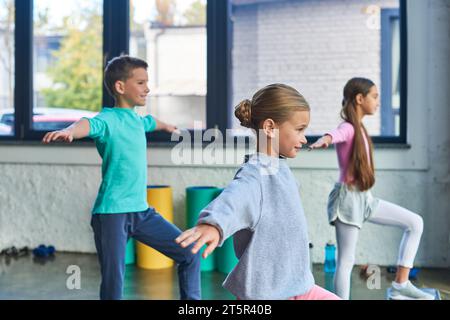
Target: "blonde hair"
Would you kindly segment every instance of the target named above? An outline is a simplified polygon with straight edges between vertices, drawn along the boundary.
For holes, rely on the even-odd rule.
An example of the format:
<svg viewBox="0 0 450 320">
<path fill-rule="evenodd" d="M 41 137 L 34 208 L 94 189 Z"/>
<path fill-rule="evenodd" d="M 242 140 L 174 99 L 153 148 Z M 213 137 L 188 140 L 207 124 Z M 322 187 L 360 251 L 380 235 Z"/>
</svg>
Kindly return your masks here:
<svg viewBox="0 0 450 320">
<path fill-rule="evenodd" d="M 294 111 L 309 111 L 310 109 L 309 105 L 304 97 L 295 89 L 287 85 L 281 84 L 270 84 L 256 92 L 253 96 L 251 100 L 247 99 L 240 102 L 235 108 L 235 115 L 239 120 L 241 125 L 245 127 L 257 130 L 266 119 L 272 119 L 275 123 L 280 124 L 288 120 Z"/>
</svg>

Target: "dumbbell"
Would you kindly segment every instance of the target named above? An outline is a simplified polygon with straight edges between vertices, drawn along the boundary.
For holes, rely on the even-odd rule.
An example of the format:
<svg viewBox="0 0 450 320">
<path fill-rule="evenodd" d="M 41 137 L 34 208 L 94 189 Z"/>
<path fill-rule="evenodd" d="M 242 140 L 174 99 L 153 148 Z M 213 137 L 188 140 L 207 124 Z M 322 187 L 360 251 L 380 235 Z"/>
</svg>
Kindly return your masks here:
<svg viewBox="0 0 450 320">
<path fill-rule="evenodd" d="M 37 257 L 41 257 L 45 258 L 54 254 L 55 250 L 54 246 L 48 246 L 48 247 L 44 245 L 39 245 L 38 247 L 33 250 L 33 254 Z"/>
</svg>

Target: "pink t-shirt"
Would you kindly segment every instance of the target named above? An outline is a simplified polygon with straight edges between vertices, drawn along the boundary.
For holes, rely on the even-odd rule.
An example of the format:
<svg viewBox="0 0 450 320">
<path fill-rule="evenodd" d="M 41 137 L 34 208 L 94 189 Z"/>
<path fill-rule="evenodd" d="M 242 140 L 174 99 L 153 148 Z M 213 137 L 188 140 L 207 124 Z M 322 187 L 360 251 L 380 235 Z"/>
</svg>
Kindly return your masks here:
<svg viewBox="0 0 450 320">
<path fill-rule="evenodd" d="M 348 122 L 343 122 L 335 129 L 331 131 L 325 133 L 332 137 L 332 143 L 336 145 L 337 154 L 340 171 L 340 175 L 339 182 L 344 183 L 349 183 L 353 182 L 353 177 L 347 177 L 348 167 L 349 166 L 354 139 L 354 128 L 352 124 Z M 362 132 L 364 141 L 367 154 L 367 158 L 370 166 L 370 155 L 369 144 L 366 136 L 362 130 Z"/>
</svg>

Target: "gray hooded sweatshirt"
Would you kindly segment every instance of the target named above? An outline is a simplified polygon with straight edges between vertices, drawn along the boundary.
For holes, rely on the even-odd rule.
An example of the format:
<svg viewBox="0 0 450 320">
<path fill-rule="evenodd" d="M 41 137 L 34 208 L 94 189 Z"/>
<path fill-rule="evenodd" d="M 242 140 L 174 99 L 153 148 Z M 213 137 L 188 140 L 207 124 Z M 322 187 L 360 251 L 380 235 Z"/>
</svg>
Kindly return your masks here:
<svg viewBox="0 0 450 320">
<path fill-rule="evenodd" d="M 228 237 L 234 235 L 234 249 L 239 262 L 224 281 L 223 286 L 240 299 L 284 299 L 307 293 L 314 285 L 314 279 L 310 269 L 309 244 L 306 221 L 300 197 L 297 183 L 284 158 L 271 157 L 260 152 L 247 158 L 245 163 L 240 167 L 233 180 L 215 200 L 202 210 L 198 222 L 217 226 L 220 232 L 220 247 Z"/>
</svg>

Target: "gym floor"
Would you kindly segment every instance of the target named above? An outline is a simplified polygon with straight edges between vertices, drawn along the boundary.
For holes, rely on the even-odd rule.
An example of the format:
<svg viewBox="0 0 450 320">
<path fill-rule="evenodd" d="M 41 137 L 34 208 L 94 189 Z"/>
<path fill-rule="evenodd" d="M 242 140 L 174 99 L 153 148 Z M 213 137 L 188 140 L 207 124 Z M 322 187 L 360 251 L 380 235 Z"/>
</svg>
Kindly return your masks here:
<svg viewBox="0 0 450 320">
<path fill-rule="evenodd" d="M 93 300 L 98 299 L 98 290 L 100 283 L 100 272 L 96 254 L 85 254 L 57 252 L 54 257 L 46 260 L 37 260 L 30 255 L 16 258 L 0 256 L 0 300 L 22 299 L 43 300 Z M 124 294 L 124 299 L 144 300 L 179 299 L 176 269 L 148 270 L 138 268 L 134 265 L 128 265 L 126 270 Z M 394 277 L 394 274 L 388 273 L 385 268 L 381 267 L 381 289 L 368 289 L 366 279 L 360 275 L 360 266 L 354 266 L 352 277 L 352 289 L 351 298 L 355 300 L 380 300 L 385 299 L 386 291 Z M 420 270 L 417 280 L 413 281 L 417 287 L 430 287 L 439 289 L 442 300 L 450 300 L 450 269 L 429 269 L 425 268 Z M 220 286 L 227 275 L 219 272 L 202 272 L 202 294 L 204 300 L 235 300 L 234 296 Z M 332 289 L 332 276 L 323 273 L 323 265 L 315 264 L 313 270 L 314 276 L 317 284 L 328 289 Z M 67 289 L 67 283 L 73 273 L 67 268 L 72 265 L 78 266 L 80 273 L 80 289 Z"/>
</svg>

